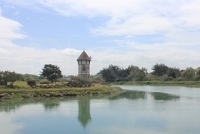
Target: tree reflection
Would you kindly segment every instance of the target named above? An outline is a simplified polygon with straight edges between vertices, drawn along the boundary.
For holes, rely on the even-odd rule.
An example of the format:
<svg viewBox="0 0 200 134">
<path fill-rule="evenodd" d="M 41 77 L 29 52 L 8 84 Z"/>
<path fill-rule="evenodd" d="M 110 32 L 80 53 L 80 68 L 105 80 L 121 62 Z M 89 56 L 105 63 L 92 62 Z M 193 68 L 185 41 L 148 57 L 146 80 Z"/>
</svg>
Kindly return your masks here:
<svg viewBox="0 0 200 134">
<path fill-rule="evenodd" d="M 45 102 L 43 105 L 47 111 L 48 110 L 57 109 L 58 108 L 60 104 L 57 102 Z"/>
<path fill-rule="evenodd" d="M 156 100 L 165 100 L 163 101 L 171 100 L 175 100 L 181 98 L 178 96 L 165 93 L 155 92 L 151 93 L 151 94 L 154 98 Z"/>
<path fill-rule="evenodd" d="M 85 128 L 90 121 L 91 121 L 90 110 L 90 99 L 88 98 L 79 98 L 78 101 L 79 112 L 78 115 L 78 119 L 82 126 Z"/>
<path fill-rule="evenodd" d="M 112 100 L 123 99 L 124 98 L 134 100 L 141 99 L 145 99 L 146 97 L 146 92 L 140 91 L 128 91 L 124 92 L 116 96 L 114 96 L 108 99 Z"/>
<path fill-rule="evenodd" d="M 8 112 L 15 111 L 16 107 L 20 106 L 18 105 L 12 105 L 14 104 L 9 105 L 2 103 L 0 103 L 0 112 L 5 111 L 3 112 Z"/>
</svg>

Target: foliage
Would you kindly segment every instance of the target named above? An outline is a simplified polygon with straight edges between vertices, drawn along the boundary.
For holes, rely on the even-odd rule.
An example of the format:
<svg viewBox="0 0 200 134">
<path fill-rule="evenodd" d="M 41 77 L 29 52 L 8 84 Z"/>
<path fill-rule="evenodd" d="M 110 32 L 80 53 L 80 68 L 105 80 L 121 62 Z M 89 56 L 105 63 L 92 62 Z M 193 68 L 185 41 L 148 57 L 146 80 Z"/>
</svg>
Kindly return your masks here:
<svg viewBox="0 0 200 134">
<path fill-rule="evenodd" d="M 38 75 L 30 74 L 22 74 L 22 77 L 24 81 L 31 80 L 39 79 L 40 77 Z"/>
<path fill-rule="evenodd" d="M 175 78 L 181 77 L 180 76 L 180 69 L 176 68 L 174 68 L 168 67 L 167 75 L 170 77 Z"/>
<path fill-rule="evenodd" d="M 96 74 L 98 75 L 90 75 L 90 78 L 93 83 L 103 83 L 104 81 L 101 74 Z"/>
<path fill-rule="evenodd" d="M 36 81 L 34 80 L 28 80 L 27 83 L 30 87 L 36 87 Z"/>
<path fill-rule="evenodd" d="M 195 75 L 194 79 L 195 81 L 199 81 L 200 79 L 200 68 L 199 66 L 196 70 L 195 68 Z"/>
<path fill-rule="evenodd" d="M 200 79 L 200 67 L 194 69 L 191 67 L 190 67 L 185 70 L 180 70 L 179 68 L 173 67 L 169 67 L 164 64 L 155 64 L 152 68 L 153 71 L 150 73 L 147 72 L 147 69 L 143 68 L 139 68 L 138 66 L 131 65 L 124 69 L 125 68 L 120 68 L 119 66 L 109 65 L 109 67 L 107 68 L 103 68 L 97 75 L 97 76 L 101 76 L 104 81 L 107 82 L 129 81 L 181 81 L 192 80 L 199 81 Z"/>
<path fill-rule="evenodd" d="M 185 70 L 184 77 L 188 79 L 188 80 L 192 80 L 194 78 L 195 74 L 195 69 L 191 68 L 193 67 L 189 67 Z"/>
<path fill-rule="evenodd" d="M 9 81 L 10 83 L 11 87 L 12 86 L 14 82 L 21 79 L 22 77 L 20 76 L 22 75 L 14 72 L 6 71 L 1 71 L 0 74 L 0 81 L 1 85 L 3 85 L 7 86 Z"/>
<path fill-rule="evenodd" d="M 173 69 L 173 67 L 169 67 L 164 64 L 158 64 L 154 65 L 152 69 L 153 71 L 152 73 L 153 75 L 161 77 L 161 81 L 164 77 L 164 80 L 174 80 L 172 79 L 180 77 L 180 69 L 174 67 Z"/>
<path fill-rule="evenodd" d="M 54 82 L 59 78 L 63 77 L 62 76 L 62 73 L 59 67 L 55 65 L 49 64 L 45 64 L 43 70 L 42 68 L 41 76 L 43 76 L 43 77 L 48 79 L 49 81 Z"/>
<path fill-rule="evenodd" d="M 152 74 L 157 76 L 161 76 L 167 74 L 168 70 L 168 67 L 166 65 L 162 64 L 157 64 L 153 66 L 152 70 L 153 70 Z"/>
<path fill-rule="evenodd" d="M 106 82 L 124 81 L 133 80 L 131 79 L 138 80 L 145 80 L 146 78 L 147 70 L 144 68 L 140 69 L 139 67 L 135 66 L 132 65 L 127 68 L 124 69 L 119 67 L 120 66 L 109 65 L 109 67 L 107 68 L 105 68 L 98 73 L 99 76 L 100 74 L 105 81 Z"/>
<path fill-rule="evenodd" d="M 47 79 L 43 79 L 38 83 L 43 84 L 50 84 L 50 81 Z"/>
</svg>

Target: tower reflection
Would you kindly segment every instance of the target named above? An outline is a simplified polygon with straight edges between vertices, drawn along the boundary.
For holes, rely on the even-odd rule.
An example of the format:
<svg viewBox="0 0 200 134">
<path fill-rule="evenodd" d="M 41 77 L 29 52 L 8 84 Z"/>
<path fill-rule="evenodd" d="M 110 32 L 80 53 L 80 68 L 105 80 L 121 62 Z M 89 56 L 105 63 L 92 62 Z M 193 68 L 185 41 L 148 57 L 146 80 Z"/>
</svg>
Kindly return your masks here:
<svg viewBox="0 0 200 134">
<path fill-rule="evenodd" d="M 84 98 L 79 98 L 78 101 L 79 112 L 78 113 L 78 119 L 82 126 L 85 128 L 91 120 L 90 109 L 90 99 L 85 97 L 86 98 L 82 97 Z"/>
</svg>

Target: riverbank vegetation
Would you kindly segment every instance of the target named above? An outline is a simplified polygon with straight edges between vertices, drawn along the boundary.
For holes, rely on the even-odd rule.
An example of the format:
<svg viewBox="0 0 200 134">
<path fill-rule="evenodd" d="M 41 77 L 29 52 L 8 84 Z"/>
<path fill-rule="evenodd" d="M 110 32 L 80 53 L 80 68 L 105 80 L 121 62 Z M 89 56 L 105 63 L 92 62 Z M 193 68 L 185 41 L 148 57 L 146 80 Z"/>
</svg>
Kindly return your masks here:
<svg viewBox="0 0 200 134">
<path fill-rule="evenodd" d="M 117 85 L 145 85 L 160 86 L 181 86 L 196 87 L 200 87 L 200 81 L 122 81 L 118 82 L 112 82 L 112 84 Z"/>
<path fill-rule="evenodd" d="M 35 88 L 39 91 L 45 91 L 45 89 L 52 89 L 54 90 L 65 89 L 75 90 L 79 88 L 89 88 L 89 87 L 93 88 L 93 85 L 98 84 L 107 84 L 111 83 L 114 84 L 149 85 L 168 85 L 172 86 L 176 85 L 185 86 L 196 86 L 200 87 L 200 67 L 195 68 L 189 67 L 185 69 L 180 69 L 176 67 L 170 67 L 164 64 L 155 64 L 152 68 L 152 72 L 148 72 L 146 68 L 140 68 L 137 66 L 131 65 L 126 68 L 122 68 L 118 66 L 114 65 L 110 65 L 109 67 L 101 69 L 98 74 L 90 76 L 90 80 L 89 78 L 86 83 L 86 81 L 81 81 L 78 76 L 62 76 L 62 72 L 58 66 L 50 64 L 45 64 L 40 74 L 39 75 L 25 74 L 20 74 L 15 72 L 9 71 L 0 71 L 0 90 L 15 89 L 17 92 L 17 88 L 21 90 L 27 89 L 31 91 L 30 89 Z"/>
<path fill-rule="evenodd" d="M 96 84 L 98 83 L 92 81 L 91 79 L 87 78 L 87 80 L 81 78 L 77 76 L 71 76 L 70 79 L 66 77 L 63 77 L 61 70 L 55 65 L 50 64 L 46 64 L 42 70 L 40 76 L 36 77 L 36 75 L 25 74 L 21 74 L 9 71 L 0 71 L 0 100 L 9 99 L 22 98 L 22 99 L 26 98 L 55 97 L 59 97 L 80 96 L 84 96 L 88 95 L 90 96 L 103 95 L 108 94 L 115 93 L 122 90 L 120 88 L 114 87 L 108 85 Z"/>
<path fill-rule="evenodd" d="M 105 95 L 119 92 L 123 91 L 119 88 L 106 85 L 94 84 L 93 86 L 89 87 L 76 87 L 78 88 L 72 87 L 68 87 L 50 88 L 36 88 L 24 87 L 17 89 L 8 89 L 4 88 L 0 89 L 0 100 L 9 99 L 13 99 L 20 98 L 24 99 L 29 98 L 34 98 L 47 97 L 45 98 L 54 97 L 61 97 L 80 96 L 92 96 Z M 19 82 L 22 83 L 24 82 Z M 16 83 L 18 83 L 17 81 Z"/>
<path fill-rule="evenodd" d="M 120 84 L 125 84 L 144 85 L 172 85 L 191 86 L 199 86 L 200 88 L 200 67 L 195 68 L 189 67 L 185 69 L 180 70 L 179 68 L 174 67 L 170 67 L 164 64 L 155 64 L 152 68 L 152 72 L 147 72 L 147 69 L 136 66 L 131 65 L 126 68 L 125 69 L 115 65 L 111 65 L 108 67 L 101 70 L 97 75 L 102 78 L 103 81 L 107 83 Z"/>
</svg>

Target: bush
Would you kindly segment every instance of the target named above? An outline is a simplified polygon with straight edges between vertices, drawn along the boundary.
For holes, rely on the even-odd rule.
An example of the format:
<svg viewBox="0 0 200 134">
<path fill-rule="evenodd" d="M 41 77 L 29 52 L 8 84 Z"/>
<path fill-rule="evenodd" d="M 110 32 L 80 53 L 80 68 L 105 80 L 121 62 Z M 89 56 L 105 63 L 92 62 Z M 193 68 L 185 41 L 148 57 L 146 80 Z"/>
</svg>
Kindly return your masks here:
<svg viewBox="0 0 200 134">
<path fill-rule="evenodd" d="M 173 77 L 169 77 L 168 75 L 164 75 L 160 77 L 160 80 L 163 81 L 169 81 L 173 80 Z"/>
<path fill-rule="evenodd" d="M 0 80 L 0 85 L 5 85 L 5 82 L 1 81 Z"/>
<path fill-rule="evenodd" d="M 50 84 L 50 81 L 49 81 L 45 79 L 41 81 L 40 80 L 40 84 Z"/>
<path fill-rule="evenodd" d="M 200 76 L 195 76 L 194 79 L 195 81 L 199 81 L 200 80 Z"/>
<path fill-rule="evenodd" d="M 151 74 L 148 74 L 146 78 L 147 81 L 155 81 L 159 80 L 159 77 Z"/>
<path fill-rule="evenodd" d="M 177 77 L 179 78 L 176 78 L 172 81 L 186 81 L 186 78 L 182 77 Z"/>
<path fill-rule="evenodd" d="M 34 80 L 28 80 L 27 83 L 30 87 L 36 87 L 36 81 Z"/>
</svg>

